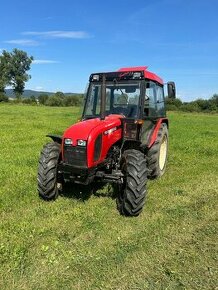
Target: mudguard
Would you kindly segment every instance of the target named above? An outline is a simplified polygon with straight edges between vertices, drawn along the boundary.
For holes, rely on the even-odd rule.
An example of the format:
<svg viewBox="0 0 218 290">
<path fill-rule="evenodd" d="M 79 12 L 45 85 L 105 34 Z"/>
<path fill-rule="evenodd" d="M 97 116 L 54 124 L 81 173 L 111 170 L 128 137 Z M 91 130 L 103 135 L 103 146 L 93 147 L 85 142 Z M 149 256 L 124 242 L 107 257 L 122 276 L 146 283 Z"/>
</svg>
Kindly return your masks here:
<svg viewBox="0 0 218 290">
<path fill-rule="evenodd" d="M 157 138 L 158 132 L 162 123 L 166 123 L 168 128 L 168 119 L 166 118 L 160 118 L 157 122 L 153 130 L 148 143 L 148 148 L 149 148 L 153 145 Z"/>
<path fill-rule="evenodd" d="M 50 137 L 53 141 L 58 143 L 61 144 L 62 142 L 62 136 L 58 135 L 57 135 L 50 134 L 46 135 L 46 137 Z"/>
</svg>

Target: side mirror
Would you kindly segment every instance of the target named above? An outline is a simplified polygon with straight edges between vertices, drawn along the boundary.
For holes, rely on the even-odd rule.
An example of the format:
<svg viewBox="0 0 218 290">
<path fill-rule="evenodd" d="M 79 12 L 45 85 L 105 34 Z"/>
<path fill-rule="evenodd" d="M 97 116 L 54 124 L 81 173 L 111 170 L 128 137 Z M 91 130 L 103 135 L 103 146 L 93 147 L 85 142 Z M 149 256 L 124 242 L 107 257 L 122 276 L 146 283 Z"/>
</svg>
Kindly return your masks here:
<svg viewBox="0 0 218 290">
<path fill-rule="evenodd" d="M 173 82 L 168 82 L 167 85 L 168 94 L 168 98 L 172 98 L 172 99 L 176 98 L 176 90 L 175 83 Z"/>
</svg>

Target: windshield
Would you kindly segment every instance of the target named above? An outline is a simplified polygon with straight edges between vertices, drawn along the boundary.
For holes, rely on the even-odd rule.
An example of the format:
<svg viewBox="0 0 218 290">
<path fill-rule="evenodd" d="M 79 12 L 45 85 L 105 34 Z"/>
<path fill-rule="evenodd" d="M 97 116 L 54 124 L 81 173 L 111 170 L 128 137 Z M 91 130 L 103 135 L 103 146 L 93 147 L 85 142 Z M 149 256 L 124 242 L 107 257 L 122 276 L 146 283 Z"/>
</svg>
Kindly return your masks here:
<svg viewBox="0 0 218 290">
<path fill-rule="evenodd" d="M 136 118 L 138 113 L 138 107 L 140 92 L 140 82 L 136 81 L 132 81 L 130 82 L 106 82 L 106 110 L 105 115 L 114 114 L 121 114 L 129 118 Z M 96 117 L 100 116 L 101 98 L 101 83 L 90 83 L 90 88 L 89 88 L 83 117 L 88 118 Z"/>
</svg>

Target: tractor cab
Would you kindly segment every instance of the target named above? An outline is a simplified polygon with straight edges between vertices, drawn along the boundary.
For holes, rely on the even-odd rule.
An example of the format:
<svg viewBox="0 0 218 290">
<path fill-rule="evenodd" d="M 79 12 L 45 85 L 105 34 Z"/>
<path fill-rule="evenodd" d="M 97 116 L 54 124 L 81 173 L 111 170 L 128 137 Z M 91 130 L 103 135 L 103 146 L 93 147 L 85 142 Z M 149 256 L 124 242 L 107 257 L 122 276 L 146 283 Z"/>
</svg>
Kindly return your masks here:
<svg viewBox="0 0 218 290">
<path fill-rule="evenodd" d="M 100 73 L 91 74 L 89 86 L 85 101 L 84 111 L 83 112 L 82 119 L 99 118 L 103 119 L 107 116 L 113 114 L 118 114 L 123 116 L 128 119 L 132 119 L 136 120 L 139 119 L 152 118 L 165 117 L 166 113 L 164 103 L 164 89 L 163 80 L 153 73 L 147 71 L 147 67 L 135 67 L 133 68 L 123 68 L 116 72 Z M 171 98 L 175 92 L 175 86 L 172 82 L 168 83 L 168 87 L 171 87 Z"/>
</svg>

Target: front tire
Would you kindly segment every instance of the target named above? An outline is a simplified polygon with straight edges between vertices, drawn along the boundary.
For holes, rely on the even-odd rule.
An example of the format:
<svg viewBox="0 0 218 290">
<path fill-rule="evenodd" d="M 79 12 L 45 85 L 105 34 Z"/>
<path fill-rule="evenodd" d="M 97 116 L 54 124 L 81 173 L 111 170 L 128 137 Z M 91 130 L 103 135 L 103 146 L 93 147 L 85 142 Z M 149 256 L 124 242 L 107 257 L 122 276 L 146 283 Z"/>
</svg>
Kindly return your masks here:
<svg viewBox="0 0 218 290">
<path fill-rule="evenodd" d="M 39 159 L 38 174 L 38 190 L 39 196 L 45 200 L 53 200 L 57 198 L 61 184 L 61 183 L 58 182 L 58 173 L 57 169 L 59 161 L 60 155 L 61 145 L 55 142 L 53 142 L 46 144 L 43 148 Z"/>
<path fill-rule="evenodd" d="M 168 148 L 168 133 L 167 124 L 163 123 L 160 128 L 158 132 L 157 138 L 155 142 L 152 147 L 148 150 L 147 155 L 147 163 L 149 171 L 148 178 L 151 179 L 155 179 L 161 177 L 165 172 L 167 162 Z"/>
<path fill-rule="evenodd" d="M 129 216 L 138 216 L 141 212 L 145 203 L 146 194 L 147 172 L 147 168 L 146 161 L 145 157 L 143 153 L 137 150 L 132 149 L 130 150 L 126 150 L 123 155 L 121 159 L 121 170 L 124 175 L 123 182 L 119 189 L 117 200 L 117 207 L 119 211 L 122 215 Z"/>
</svg>

